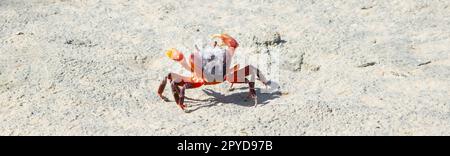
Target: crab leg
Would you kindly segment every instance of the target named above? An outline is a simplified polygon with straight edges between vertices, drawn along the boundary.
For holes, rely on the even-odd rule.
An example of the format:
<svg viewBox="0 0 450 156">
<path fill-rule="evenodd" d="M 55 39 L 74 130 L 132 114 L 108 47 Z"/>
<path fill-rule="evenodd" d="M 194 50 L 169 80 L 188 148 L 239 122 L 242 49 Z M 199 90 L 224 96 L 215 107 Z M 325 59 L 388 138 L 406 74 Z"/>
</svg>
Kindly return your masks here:
<svg viewBox="0 0 450 156">
<path fill-rule="evenodd" d="M 256 74 L 257 79 L 266 85 L 268 81 L 259 69 L 258 69 L 252 65 L 249 65 L 239 70 L 235 70 L 231 73 L 226 76 L 227 81 L 233 83 L 247 83 L 248 80 L 244 78 L 250 75 L 255 76 Z M 252 82 L 254 82 L 253 80 Z"/>
<path fill-rule="evenodd" d="M 184 110 L 186 107 L 186 105 L 184 105 L 185 94 L 185 90 L 188 89 L 195 88 L 193 83 L 185 83 L 181 88 L 180 92 L 179 90 L 180 96 L 179 95 L 178 105 Z"/>
<path fill-rule="evenodd" d="M 171 87 L 173 94 L 174 98 L 178 106 L 179 105 L 183 110 L 184 108 L 184 106 L 180 105 L 179 104 L 180 94 L 180 90 L 176 84 L 177 83 L 173 82 L 171 83 Z"/>
<path fill-rule="evenodd" d="M 162 94 L 164 91 L 165 87 L 167 83 L 167 79 L 169 78 L 165 77 L 159 86 L 158 89 L 157 93 L 159 97 L 165 100 L 166 101 L 163 95 Z"/>
<path fill-rule="evenodd" d="M 262 73 L 261 74 L 260 70 L 255 67 L 251 65 L 249 65 L 242 69 L 238 70 L 234 70 L 234 72 L 226 76 L 226 80 L 232 84 L 232 85 L 236 83 L 247 83 L 249 86 L 249 97 L 253 98 L 255 102 L 255 107 L 257 104 L 257 95 L 255 89 L 255 83 L 253 80 L 251 81 L 244 77 L 246 77 L 250 75 L 256 75 L 258 80 L 262 82 L 262 83 L 266 85 L 268 81 L 266 79 Z"/>
<path fill-rule="evenodd" d="M 255 89 L 255 82 L 251 82 L 247 83 L 249 84 L 249 94 L 250 94 L 249 96 L 254 99 L 254 107 L 258 106 L 257 105 L 257 95 Z"/>
<path fill-rule="evenodd" d="M 174 97 L 178 106 L 183 110 L 185 110 L 186 106 L 184 103 L 185 95 L 185 91 L 186 89 L 190 89 L 197 88 L 203 85 L 205 83 L 201 82 L 182 82 L 178 83 L 173 83 L 172 88 L 173 88 L 172 90 L 174 94 Z M 179 87 L 177 86 L 181 86 L 181 90 Z"/>
<path fill-rule="evenodd" d="M 167 101 L 167 97 L 166 99 L 162 94 L 163 93 L 168 80 L 170 81 L 171 89 L 176 103 L 180 108 L 184 110 L 186 107 L 186 105 L 184 105 L 185 94 L 185 90 L 188 89 L 196 88 L 201 86 L 205 83 L 201 81 L 198 82 L 193 79 L 194 78 L 182 76 L 174 73 L 169 73 L 164 79 L 161 83 L 158 89 L 158 95 L 163 99 Z M 181 90 L 180 88 L 181 85 Z"/>
<path fill-rule="evenodd" d="M 231 82 L 232 86 L 233 85 L 236 83 L 247 83 L 249 86 L 249 95 L 248 97 L 253 99 L 254 101 L 254 105 L 256 108 L 257 104 L 257 96 L 255 88 L 255 82 L 252 82 L 247 79 L 246 78 L 244 82 Z"/>
<path fill-rule="evenodd" d="M 165 87 L 167 83 L 167 80 L 169 80 L 172 85 L 172 82 L 175 82 L 176 85 L 180 86 L 182 82 L 189 82 L 191 78 L 179 75 L 180 74 L 173 73 L 169 73 L 168 75 L 164 77 L 164 78 L 159 86 L 157 93 L 162 99 L 165 99 L 163 95 L 162 95 L 164 91 Z"/>
</svg>

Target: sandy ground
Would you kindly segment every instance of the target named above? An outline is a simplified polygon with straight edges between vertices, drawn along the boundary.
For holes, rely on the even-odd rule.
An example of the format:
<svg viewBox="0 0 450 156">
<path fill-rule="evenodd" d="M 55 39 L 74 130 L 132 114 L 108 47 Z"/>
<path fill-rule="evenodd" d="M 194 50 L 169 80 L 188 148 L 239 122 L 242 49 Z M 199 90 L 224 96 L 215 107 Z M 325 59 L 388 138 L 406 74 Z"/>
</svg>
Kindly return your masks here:
<svg viewBox="0 0 450 156">
<path fill-rule="evenodd" d="M 443 0 L 288 0 L 251 0 L 217 1 L 197 0 L 182 2 L 174 0 L 154 1 L 137 0 L 133 1 L 123 0 L 108 1 L 92 0 L 0 0 L 0 135 L 7 135 L 450 135 L 450 2 Z M 165 57 L 164 51 L 172 46 L 188 53 L 193 50 L 193 45 L 202 40 L 207 40 L 210 34 L 226 32 L 236 38 L 241 46 L 236 56 L 264 60 L 260 66 L 279 69 L 267 74 L 281 84 L 283 93 L 263 94 L 258 89 L 260 106 L 254 108 L 251 101 L 245 100 L 248 90 L 245 85 L 239 86 L 233 91 L 228 91 L 229 83 L 187 91 L 190 113 L 185 113 L 175 105 L 168 86 L 164 93 L 172 102 L 165 102 L 156 95 L 157 88 L 164 75 L 170 72 L 182 72 L 181 67 Z M 264 87 L 261 83 L 257 83 L 258 88 Z"/>
</svg>

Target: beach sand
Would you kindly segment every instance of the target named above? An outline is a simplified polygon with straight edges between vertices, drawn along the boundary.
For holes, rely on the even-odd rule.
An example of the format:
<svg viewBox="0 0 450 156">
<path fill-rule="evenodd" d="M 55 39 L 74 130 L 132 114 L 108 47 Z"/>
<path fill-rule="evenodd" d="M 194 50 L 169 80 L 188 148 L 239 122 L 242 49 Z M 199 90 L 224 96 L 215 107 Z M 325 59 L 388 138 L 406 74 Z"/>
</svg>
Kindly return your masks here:
<svg viewBox="0 0 450 156">
<path fill-rule="evenodd" d="M 434 0 L 348 0 L 344 1 L 326 0 L 246 0 L 216 1 L 198 0 L 186 1 L 166 0 L 162 1 L 128 0 L 103 1 L 97 0 L 0 0 L 0 135 L 450 135 L 450 2 Z M 170 48 L 177 48 L 187 55 L 194 50 L 194 44 L 207 42 L 211 34 L 228 33 L 240 43 L 236 57 L 253 59 L 267 76 L 279 82 L 282 88 L 280 93 L 262 93 L 263 84 L 257 83 L 258 105 L 255 109 L 251 100 L 246 100 L 248 89 L 246 85 L 236 85 L 234 91 L 229 91 L 227 83 L 186 91 L 189 114 L 183 111 L 175 104 L 169 85 L 163 93 L 171 102 L 165 102 L 157 96 L 156 91 L 164 76 L 171 72 L 189 75 L 181 66 L 168 59 L 163 52 Z"/>
</svg>

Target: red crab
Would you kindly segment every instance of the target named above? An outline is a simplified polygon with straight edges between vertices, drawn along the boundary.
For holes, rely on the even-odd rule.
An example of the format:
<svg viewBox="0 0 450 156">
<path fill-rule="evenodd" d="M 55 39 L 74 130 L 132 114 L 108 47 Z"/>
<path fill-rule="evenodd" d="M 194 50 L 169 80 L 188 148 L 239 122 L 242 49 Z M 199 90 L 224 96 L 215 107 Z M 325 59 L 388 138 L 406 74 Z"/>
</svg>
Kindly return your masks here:
<svg viewBox="0 0 450 156">
<path fill-rule="evenodd" d="M 174 73 L 170 73 L 166 76 L 165 76 L 158 89 L 157 94 L 163 99 L 167 99 L 162 95 L 168 79 L 169 80 L 175 101 L 180 108 L 184 110 L 187 107 L 184 103 L 186 89 L 192 89 L 200 87 L 204 85 L 215 85 L 223 82 L 227 82 L 231 83 L 231 87 L 237 83 L 242 84 L 244 83 L 249 85 L 249 97 L 253 98 L 256 106 L 257 104 L 257 97 L 255 89 L 255 83 L 253 79 L 248 79 L 250 74 L 254 79 L 255 77 L 265 85 L 268 86 L 272 89 L 277 89 L 280 87 L 275 82 L 266 80 L 260 70 L 253 66 L 249 65 L 243 68 L 239 69 L 239 65 L 236 65 L 230 68 L 231 59 L 239 45 L 234 38 L 226 34 L 214 34 L 211 38 L 218 38 L 223 42 L 218 45 L 217 42 L 213 42 L 210 46 L 204 47 L 201 49 L 195 46 L 196 51 L 189 56 L 189 64 L 182 53 L 174 48 L 169 49 L 166 54 L 169 58 L 181 64 L 186 69 L 192 73 L 192 76 L 188 77 Z"/>
</svg>

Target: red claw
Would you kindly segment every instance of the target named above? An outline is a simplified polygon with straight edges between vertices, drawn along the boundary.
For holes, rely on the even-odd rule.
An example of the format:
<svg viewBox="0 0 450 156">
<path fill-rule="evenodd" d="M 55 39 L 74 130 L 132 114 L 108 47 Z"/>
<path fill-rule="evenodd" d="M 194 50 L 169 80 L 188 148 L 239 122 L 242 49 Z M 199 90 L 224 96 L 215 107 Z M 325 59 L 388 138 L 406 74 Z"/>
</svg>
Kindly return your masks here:
<svg viewBox="0 0 450 156">
<path fill-rule="evenodd" d="M 232 48 L 237 48 L 239 45 L 235 39 L 229 35 L 227 34 L 215 34 L 211 36 L 213 37 L 211 38 L 220 38 L 225 45 Z"/>
<path fill-rule="evenodd" d="M 178 62 L 184 59 L 184 55 L 180 52 L 177 50 L 173 48 L 170 49 L 166 51 L 166 55 L 171 59 L 175 61 L 179 61 Z"/>
</svg>

